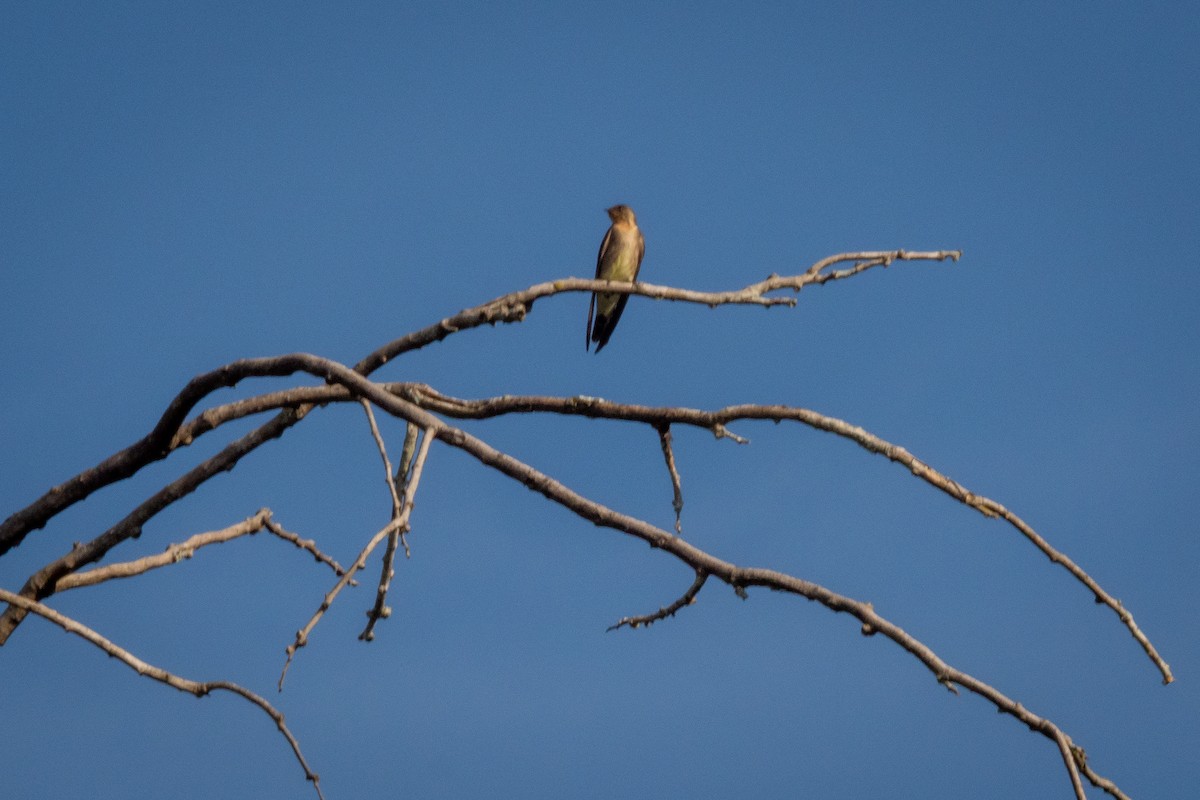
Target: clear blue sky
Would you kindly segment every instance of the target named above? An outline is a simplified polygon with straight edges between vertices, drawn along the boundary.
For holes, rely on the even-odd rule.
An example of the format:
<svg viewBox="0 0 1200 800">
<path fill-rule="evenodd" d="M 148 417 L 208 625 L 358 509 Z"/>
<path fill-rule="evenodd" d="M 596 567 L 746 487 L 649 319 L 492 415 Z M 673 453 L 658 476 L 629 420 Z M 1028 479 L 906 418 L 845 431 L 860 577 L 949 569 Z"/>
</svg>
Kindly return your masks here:
<svg viewBox="0 0 1200 800">
<path fill-rule="evenodd" d="M 387 366 L 380 379 L 425 381 L 451 394 L 551 393 L 659 404 L 791 403 L 862 424 L 1019 513 L 1125 602 L 1177 673 L 1167 688 L 1117 619 L 1019 537 L 850 444 L 794 425 L 739 424 L 749 448 L 693 431 L 677 432 L 687 538 L 738 564 L 776 567 L 866 601 L 964 669 L 1060 723 L 1133 798 L 1181 796 L 1200 783 L 1197 486 L 1199 476 L 1200 14 L 1195 4 L 1103 3 L 964 4 L 562 5 L 7 3 L 0 23 L 0 517 L 145 433 L 188 377 L 240 357 L 307 351 L 351 363 L 384 341 L 505 292 L 558 276 L 590 276 L 609 204 L 633 205 L 648 241 L 643 280 L 700 289 L 732 289 L 845 250 L 962 248 L 959 265 L 902 265 L 803 293 L 796 310 L 718 309 L 634 300 L 602 355 L 584 353 L 584 295 L 541 301 L 524 324 L 469 332 Z M 233 678 L 279 702 L 332 800 L 366 797 L 1065 797 L 1070 790 L 1056 749 L 973 696 L 952 697 L 898 647 L 813 604 L 760 591 L 744 602 L 714 583 L 678 618 L 641 631 L 603 632 L 618 617 L 655 610 L 686 588 L 692 575 L 663 553 L 578 520 L 446 447 L 434 446 L 414 515 L 413 558 L 399 567 L 389 619 L 369 646 L 356 641 L 378 566 L 334 608 L 275 695 L 283 649 L 330 583 L 310 559 L 263 537 L 223 546 L 156 575 L 51 601 L 152 662 L 197 679 Z M 141 678 L 75 638 L 32 618 L 0 653 L 6 797 L 289 798 L 311 796 L 286 746 L 260 712 L 228 695 L 198 701 Z M 389 513 L 376 453 L 360 411 L 327 408 L 151 524 L 113 557 L 131 558 L 270 507 L 285 524 L 347 562 Z M 522 417 L 469 428 L 597 500 L 669 527 L 671 494 L 653 432 L 618 424 Z M 69 512 L 0 561 L 0 585 L 9 588 L 229 440 L 226 431 Z"/>
</svg>

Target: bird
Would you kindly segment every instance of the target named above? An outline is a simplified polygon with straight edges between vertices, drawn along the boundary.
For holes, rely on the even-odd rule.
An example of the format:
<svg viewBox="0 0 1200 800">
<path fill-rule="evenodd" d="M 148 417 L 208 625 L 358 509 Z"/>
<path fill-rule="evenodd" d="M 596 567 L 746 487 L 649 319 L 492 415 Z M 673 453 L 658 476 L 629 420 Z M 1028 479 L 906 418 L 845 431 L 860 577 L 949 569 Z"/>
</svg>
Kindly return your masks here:
<svg viewBox="0 0 1200 800">
<path fill-rule="evenodd" d="M 639 273 L 645 250 L 644 238 L 638 227 L 633 209 L 626 205 L 616 205 L 606 210 L 612 222 L 602 241 L 597 258 L 596 279 L 634 283 Z M 608 342 L 620 318 L 629 298 L 629 294 L 594 292 L 589 303 L 585 349 L 589 349 L 592 342 L 598 343 L 595 350 L 597 354 Z"/>
</svg>

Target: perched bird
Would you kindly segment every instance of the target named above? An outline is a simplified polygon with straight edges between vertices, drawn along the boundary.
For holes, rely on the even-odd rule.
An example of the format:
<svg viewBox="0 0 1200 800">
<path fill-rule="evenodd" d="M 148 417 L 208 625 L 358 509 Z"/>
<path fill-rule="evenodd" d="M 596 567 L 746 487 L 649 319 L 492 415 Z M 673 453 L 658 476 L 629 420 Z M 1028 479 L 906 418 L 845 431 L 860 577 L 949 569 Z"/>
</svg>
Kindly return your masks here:
<svg viewBox="0 0 1200 800">
<path fill-rule="evenodd" d="M 596 279 L 635 283 L 642 262 L 645 246 L 632 209 L 625 205 L 616 205 L 606 210 L 612 222 L 602 241 L 597 260 Z M 598 292 L 593 294 L 589 306 L 587 332 L 584 348 L 589 349 L 592 341 L 597 343 L 596 354 L 606 345 L 625 308 L 629 295 Z"/>
</svg>

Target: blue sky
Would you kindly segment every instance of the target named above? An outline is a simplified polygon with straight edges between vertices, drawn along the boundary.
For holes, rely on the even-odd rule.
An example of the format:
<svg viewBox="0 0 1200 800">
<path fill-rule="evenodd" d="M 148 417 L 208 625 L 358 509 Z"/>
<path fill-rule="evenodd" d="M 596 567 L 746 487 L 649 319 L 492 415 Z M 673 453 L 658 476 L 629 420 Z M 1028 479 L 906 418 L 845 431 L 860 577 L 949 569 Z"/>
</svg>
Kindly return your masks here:
<svg viewBox="0 0 1200 800">
<path fill-rule="evenodd" d="M 1168 797 L 1200 781 L 1195 486 L 1200 473 L 1198 257 L 1200 250 L 1200 14 L 1194 4 L 1101 4 L 959 4 L 664 4 L 522 5 L 37 3 L 0 11 L 0 516 L 143 435 L 187 378 L 236 358 L 305 351 L 350 363 L 390 339 L 495 296 L 555 277 L 591 275 L 609 204 L 630 203 L 648 240 L 643 280 L 698 289 L 732 289 L 848 249 L 963 249 L 960 264 L 903 264 L 802 293 L 796 309 L 706 308 L 634 299 L 603 354 L 583 352 L 584 295 L 544 299 L 523 324 L 467 332 L 386 366 L 380 379 L 425 381 L 453 395 L 580 394 L 651 404 L 792 403 L 861 424 L 1019 514 L 1121 598 L 1176 672 L 1168 688 L 1114 616 L 1019 537 L 849 443 L 793 425 L 739 424 L 746 448 L 699 431 L 676 431 L 687 539 L 739 564 L 776 567 L 865 601 L 964 669 L 1060 724 L 1131 797 Z M 714 583 L 679 617 L 640 631 L 603 632 L 620 617 L 655 610 L 688 587 L 689 570 L 643 545 L 579 520 L 455 452 L 434 445 L 414 512 L 413 559 L 399 566 L 388 619 L 369 646 L 356 641 L 378 566 L 328 616 L 275 695 L 283 649 L 331 583 L 310 559 L 262 537 L 217 547 L 169 570 L 50 601 L 150 661 L 196 679 L 235 679 L 279 703 L 329 796 L 662 798 L 744 795 L 1070 797 L 1055 748 L 973 697 L 952 697 L 899 648 L 812 604 L 759 591 L 744 602 Z M 195 700 L 148 681 L 50 625 L 30 619 L 0 652 L 0 703 L 9 732 L 4 785 L 13 796 L 296 797 L 310 794 L 287 748 L 261 713 L 230 696 Z M 359 410 L 327 408 L 158 518 L 113 556 L 125 560 L 245 518 L 262 506 L 345 562 L 388 517 L 377 454 Z M 590 497 L 668 528 L 672 499 L 654 432 L 630 425 L 530 416 L 466 427 Z M 247 428 L 234 426 L 74 508 L 0 561 L 0 586 L 10 588 Z M 383 432 L 398 450 L 403 428 L 384 421 Z"/>
</svg>

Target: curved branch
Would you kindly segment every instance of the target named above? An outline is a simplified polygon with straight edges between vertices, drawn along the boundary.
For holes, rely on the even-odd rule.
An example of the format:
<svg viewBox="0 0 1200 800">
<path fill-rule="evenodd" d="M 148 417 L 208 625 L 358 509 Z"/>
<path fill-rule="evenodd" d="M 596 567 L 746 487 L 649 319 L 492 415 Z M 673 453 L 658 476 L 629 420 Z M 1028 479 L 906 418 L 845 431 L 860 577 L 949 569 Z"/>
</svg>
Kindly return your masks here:
<svg viewBox="0 0 1200 800">
<path fill-rule="evenodd" d="M 986 683 L 947 664 L 926 645 L 875 612 L 871 604 L 842 596 L 820 585 L 774 570 L 738 566 L 716 557 L 659 528 L 585 498 L 550 477 L 431 415 L 426 406 L 454 416 L 480 412 L 452 398 L 422 396 L 422 388 L 409 384 L 381 386 L 364 377 L 396 356 L 476 326 L 522 320 L 537 299 L 565 292 L 606 292 L 704 304 L 795 305 L 795 299 L 769 293 L 842 279 L 900 260 L 958 260 L 957 251 L 844 253 L 819 261 L 800 275 L 770 278 L 732 292 L 705 293 L 647 284 L 627 284 L 571 278 L 530 287 L 454 315 L 384 346 L 351 368 L 307 354 L 238 361 L 192 379 L 174 399 L 151 432 L 136 443 L 59 486 L 0 524 L 0 556 L 20 543 L 28 533 L 98 489 L 129 476 L 229 418 L 265 410 L 265 398 L 287 408 L 268 423 L 231 444 L 152 496 L 114 527 L 35 573 L 17 595 L 0 588 L 0 600 L 10 604 L 0 623 L 0 645 L 30 611 L 87 640 L 140 673 L 200 697 L 219 689 L 238 694 L 271 716 L 320 796 L 319 777 L 310 770 L 280 713 L 255 693 L 227 681 L 201 683 L 184 679 L 142 661 L 90 629 L 35 600 L 88 579 L 68 579 L 81 566 L 97 560 L 122 541 L 137 537 L 146 521 L 223 470 L 232 469 L 242 457 L 302 419 L 316 402 L 356 398 L 426 430 L 397 515 L 374 537 L 288 650 L 288 662 L 336 595 L 379 542 L 406 528 L 422 467 L 433 438 L 461 450 L 594 524 L 634 536 L 688 564 L 697 573 L 693 585 L 673 604 L 645 617 L 625 618 L 613 627 L 647 625 L 690 604 L 711 574 L 744 595 L 748 587 L 764 587 L 801 596 L 858 619 L 866 635 L 883 634 L 919 660 L 948 688 L 962 686 L 1056 743 L 1078 797 L 1083 796 L 1080 774 L 1115 797 L 1126 797 L 1113 783 L 1090 770 L 1084 751 L 1050 720 L 1037 716 Z M 649 422 L 660 429 L 665 459 L 671 467 L 670 423 L 698 425 L 743 442 L 724 428 L 731 419 L 791 419 L 840 435 L 906 466 L 915 475 L 988 516 L 1004 518 L 1056 562 L 1068 569 L 1119 615 L 1170 681 L 1170 672 L 1119 602 L 1107 595 L 1091 578 L 1002 505 L 975 495 L 902 449 L 838 419 L 784 406 L 735 406 L 716 412 L 624 406 L 590 398 L 533 398 L 534 404 L 559 405 L 557 412 Z M 339 386 L 291 390 L 215 409 L 184 425 L 186 416 L 206 395 L 250 377 L 290 375 L 302 370 Z M 543 409 L 492 406 L 480 415 Z M 391 468 L 372 420 L 372 426 L 389 474 Z M 117 577 L 111 567 L 92 572 Z"/>
<path fill-rule="evenodd" d="M 1025 521 L 998 502 L 972 492 L 900 447 L 845 421 L 807 409 L 781 405 L 735 405 L 712 411 L 673 407 L 656 407 L 617 403 L 590 397 L 503 396 L 479 400 L 464 400 L 442 394 L 422 383 L 364 384 L 418 407 L 460 419 L 483 419 L 510 413 L 549 413 L 642 422 L 658 427 L 675 423 L 705 428 L 727 437 L 726 424 L 738 420 L 795 421 L 845 438 L 906 467 L 912 474 L 986 516 L 1003 519 L 1035 545 L 1048 559 L 1064 568 L 1092 592 L 1096 602 L 1112 609 L 1160 672 L 1165 685 L 1175 680 L 1169 666 L 1137 624 L 1131 612 L 1068 556 L 1052 546 Z M 307 404 L 289 411 L 298 414 L 312 407 L 306 403 L 344 401 L 357 397 L 345 381 L 333 378 L 331 373 L 314 368 L 307 370 L 338 385 L 281 391 L 213 408 L 181 427 L 175 441 L 187 443 L 200 434 L 230 420 L 293 403 Z M 231 386 L 239 380 L 231 372 L 244 371 L 243 377 L 286 374 L 306 368 L 284 358 L 252 359 L 227 365 L 223 377 Z M 0 645 L 4 642 L 15 625 L 11 608 L 0 620 Z M 332 365 L 345 372 L 345 367 L 314 356 L 306 356 L 313 364 Z M 25 586 L 40 592 L 36 574 Z M 91 543 L 78 554 L 89 555 Z M 45 597 L 23 591 L 28 596 Z"/>
<path fill-rule="evenodd" d="M 661 608 L 656 612 L 650 614 L 632 617 L 625 617 L 606 629 L 607 633 L 625 626 L 635 629 L 639 627 L 648 627 L 656 621 L 669 617 L 674 617 L 676 613 L 684 607 L 695 603 L 696 596 L 707 580 L 708 573 L 697 570 L 695 580 L 682 596 L 668 606 Z"/>
<path fill-rule="evenodd" d="M 312 771 L 302 753 L 298 741 L 285 724 L 284 715 L 263 698 L 238 684 L 227 681 L 198 682 L 181 677 L 141 660 L 128 651 L 120 647 L 85 625 L 42 604 L 0 588 L 0 600 L 41 616 L 68 632 L 79 636 L 128 666 L 139 674 L 197 697 L 203 697 L 217 690 L 227 691 L 239 696 L 257 706 L 273 720 L 278 730 L 288 743 L 305 774 L 306 779 L 312 783 L 319 799 L 323 800 L 318 774 Z"/>
<path fill-rule="evenodd" d="M 947 664 L 928 647 L 896 625 L 877 614 L 871 604 L 853 600 L 814 583 L 770 569 L 739 567 L 716 557 L 663 530 L 583 497 L 559 482 L 460 429 L 450 427 L 422 409 L 335 362 L 307 354 L 294 354 L 271 359 L 251 359 L 232 363 L 223 369 L 238 379 L 264 374 L 277 375 L 303 371 L 343 385 L 356 397 L 362 397 L 388 413 L 424 427 L 428 431 L 422 443 L 422 461 L 431 436 L 469 454 L 482 463 L 510 477 L 594 524 L 629 534 L 671 554 L 697 571 L 715 576 L 741 593 L 748 587 L 759 586 L 802 596 L 837 612 L 846 612 L 860 621 L 865 633 L 882 633 L 922 662 L 945 686 L 959 685 L 995 704 L 998 710 L 1011 715 L 1058 744 L 1065 740 L 1074 759 L 1092 782 L 1117 797 L 1125 797 L 1112 783 L 1088 770 L 1085 755 L 1056 724 L 1036 715 L 987 684 Z M 58 577 L 76 567 L 70 566 L 72 555 L 90 547 L 85 545 L 39 572 L 41 591 L 52 592 L 52 583 L 45 582 L 46 576 Z M 405 512 L 411 511 L 411 493 L 416 490 L 417 476 L 415 466 L 413 480 L 406 489 Z M 31 609 L 27 600 L 11 604 L 6 616 L 16 610 L 25 613 Z M 92 543 L 116 544 L 108 532 Z M 375 535 L 376 545 L 387 533 L 390 525 Z M 102 554 L 98 545 L 89 550 L 95 558 Z M 31 589 L 28 581 L 22 595 Z"/>
<path fill-rule="evenodd" d="M 470 454 L 486 466 L 492 467 L 594 524 L 629 534 L 671 554 L 700 573 L 717 577 L 742 594 L 748 587 L 759 586 L 804 597 L 818 602 L 831 610 L 850 614 L 861 622 L 863 632 L 869 635 L 882 634 L 911 654 L 931 671 L 940 683 L 949 687 L 960 686 L 992 703 L 1000 712 L 1013 716 L 1034 731 L 1043 734 L 1057 745 L 1065 740 L 1077 766 L 1093 784 L 1117 798 L 1128 800 L 1115 784 L 1087 768 L 1085 752 L 1073 743 L 1070 737 L 1049 719 L 1038 716 L 990 685 L 945 663 L 934 651 L 898 626 L 876 613 L 872 605 L 836 593 L 818 584 L 770 569 L 741 567 L 720 559 L 642 520 L 623 514 L 582 496 L 545 474 L 461 430 L 448 427 L 438 433 L 438 438 Z"/>
<path fill-rule="evenodd" d="M 252 535 L 264 529 L 281 539 L 309 553 L 320 563 L 327 564 L 339 577 L 346 572 L 336 561 L 319 550 L 313 540 L 305 540 L 283 528 L 275 522 L 269 509 L 264 508 L 251 517 L 224 529 L 197 534 L 178 544 L 172 544 L 161 553 L 144 557 L 133 561 L 113 564 L 90 570 L 68 574 L 56 581 L 54 588 L 55 593 L 82 587 L 96 585 L 114 579 L 131 577 L 191 558 L 198 549 L 209 545 L 222 543 L 247 535 Z"/>
<path fill-rule="evenodd" d="M 788 288 L 798 293 L 805 286 L 846 278 L 876 266 L 887 266 L 898 260 L 958 261 L 961 251 L 939 251 L 923 252 L 896 250 L 837 254 L 818 261 L 803 274 L 783 277 L 772 275 L 765 281 L 735 291 L 707 293 L 646 284 L 629 284 L 573 278 L 539 284 L 463 311 L 393 341 L 374 351 L 353 368 L 365 377 L 395 357 L 443 339 L 456 332 L 499 322 L 520 322 L 537 299 L 567 292 L 590 292 L 598 290 L 714 306 L 730 304 L 793 305 L 794 299 L 763 297 L 767 293 Z M 0 556 L 19 545 L 30 532 L 42 528 L 54 516 L 103 487 L 129 477 L 148 464 L 166 457 L 180 442 L 174 437 L 185 417 L 200 399 L 218 388 L 231 386 L 220 369 L 194 378 L 173 401 L 149 435 L 59 485 L 0 523 Z M 278 417 L 267 424 L 277 430 L 260 438 L 262 442 L 278 436 L 312 409 L 303 405 L 292 415 Z M 841 271 L 823 272 L 828 266 L 855 261 L 855 266 Z M 7 635 L 0 630 L 0 645 Z"/>
<path fill-rule="evenodd" d="M 463 419 L 484 419 L 511 413 L 550 413 L 641 422 L 654 426 L 660 431 L 672 424 L 683 424 L 721 432 L 729 436 L 724 426 L 737 420 L 794 421 L 854 442 L 868 451 L 905 466 L 913 475 L 987 517 L 1004 520 L 1027 539 L 1052 562 L 1061 566 L 1091 591 L 1096 602 L 1106 606 L 1115 613 L 1160 672 L 1164 685 L 1174 681 L 1170 668 L 1120 600 L 1101 587 L 1098 582 L 1068 556 L 1054 547 L 1020 517 L 998 502 L 972 491 L 914 456 L 907 450 L 846 421 L 807 409 L 790 406 L 741 404 L 710 411 L 678 407 L 656 407 L 617 403 L 590 397 L 503 396 L 478 400 L 464 400 L 444 395 L 425 385 L 410 384 L 388 384 L 389 390 L 422 407 L 446 416 Z M 668 455 L 668 468 L 673 465 Z"/>
<path fill-rule="evenodd" d="M 174 437 L 191 409 L 213 391 L 232 386 L 241 379 L 227 366 L 194 377 L 172 401 L 151 432 L 137 442 L 50 490 L 31 505 L 15 513 L 0 524 L 0 556 L 21 543 L 29 532 L 42 528 L 52 517 L 101 488 L 129 477 L 145 466 L 166 457 L 174 448 Z M 281 429 L 273 433 L 261 433 L 262 442 L 283 433 Z M 289 426 L 304 415 L 288 413 Z"/>
<path fill-rule="evenodd" d="M 793 298 L 766 298 L 767 293 L 783 290 L 799 291 L 811 284 L 819 285 L 853 276 L 873 267 L 886 267 L 897 261 L 923 260 L 930 261 L 959 260 L 962 251 L 900 251 L 869 251 L 841 253 L 818 261 L 802 274 L 788 276 L 771 275 L 765 280 L 737 290 L 721 292 L 700 292 L 642 283 L 633 284 L 588 279 L 570 278 L 538 284 L 522 291 L 510 293 L 476 307 L 464 310 L 425 328 L 390 342 L 369 355 L 354 367 L 357 372 L 368 374 L 399 355 L 441 340 L 458 331 L 489 325 L 522 321 L 536 300 L 564 292 L 603 292 L 645 296 L 654 299 L 697 303 L 713 307 L 732 304 L 747 304 L 768 306 L 796 304 Z M 853 267 L 837 271 L 826 271 L 831 265 L 856 261 Z"/>
<path fill-rule="evenodd" d="M 23 596 L 33 599 L 42 599 L 52 594 L 57 580 L 85 565 L 99 560 L 111 549 L 122 542 L 140 535 L 142 525 L 164 509 L 196 489 L 210 478 L 235 466 L 242 457 L 264 442 L 276 437 L 307 413 L 306 409 L 289 409 L 276 416 L 271 421 L 237 440 L 146 500 L 119 522 L 88 543 L 75 545 L 70 552 L 44 567 L 27 580 L 21 591 Z M 0 617 L 0 645 L 4 644 L 26 613 L 21 607 L 10 605 Z"/>
</svg>

